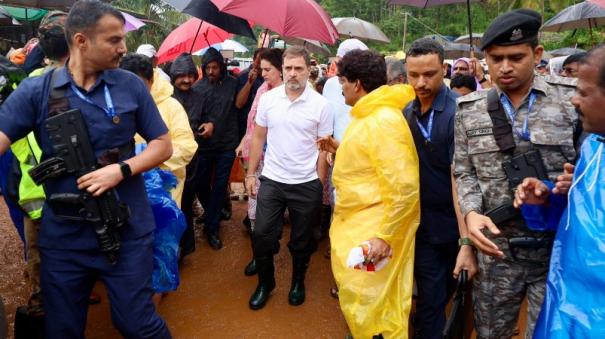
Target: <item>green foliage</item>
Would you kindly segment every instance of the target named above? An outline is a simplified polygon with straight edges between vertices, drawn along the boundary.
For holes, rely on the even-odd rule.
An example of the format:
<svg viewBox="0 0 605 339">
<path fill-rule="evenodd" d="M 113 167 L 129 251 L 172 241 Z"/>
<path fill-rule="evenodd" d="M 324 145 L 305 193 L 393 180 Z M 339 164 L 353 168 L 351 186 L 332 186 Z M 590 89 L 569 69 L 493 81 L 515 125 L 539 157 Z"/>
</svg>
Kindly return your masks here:
<svg viewBox="0 0 605 339">
<path fill-rule="evenodd" d="M 120 9 L 124 9 L 131 13 L 135 13 L 145 17 L 148 22 L 137 31 L 129 32 L 126 37 L 127 46 L 129 51 L 134 51 L 141 44 L 149 43 L 153 45 L 158 49 L 165 38 L 172 30 L 189 18 L 189 16 L 181 13 L 160 0 L 113 0 L 112 5 Z"/>
<path fill-rule="evenodd" d="M 416 39 L 437 33 L 444 36 L 456 37 L 460 35 L 468 34 L 468 23 L 467 8 L 465 3 L 440 6 L 423 9 L 407 6 L 390 6 L 387 0 L 317 0 L 332 17 L 342 17 L 353 16 L 375 23 L 391 39 L 391 43 L 387 44 L 377 43 L 369 43 L 370 47 L 386 53 L 401 50 L 402 46 L 404 26 L 404 12 L 409 13 L 412 18 L 408 17 L 406 48 Z M 546 20 L 552 17 L 561 10 L 577 1 L 565 0 L 482 0 L 471 3 L 472 32 L 483 32 L 494 18 L 500 14 L 515 8 L 532 8 L 542 13 Z M 545 40 L 546 50 L 577 45 L 583 48 L 590 48 L 591 44 L 590 37 L 587 30 L 569 31 L 559 34 L 557 39 Z M 603 41 L 603 27 L 592 30 L 595 43 Z"/>
</svg>

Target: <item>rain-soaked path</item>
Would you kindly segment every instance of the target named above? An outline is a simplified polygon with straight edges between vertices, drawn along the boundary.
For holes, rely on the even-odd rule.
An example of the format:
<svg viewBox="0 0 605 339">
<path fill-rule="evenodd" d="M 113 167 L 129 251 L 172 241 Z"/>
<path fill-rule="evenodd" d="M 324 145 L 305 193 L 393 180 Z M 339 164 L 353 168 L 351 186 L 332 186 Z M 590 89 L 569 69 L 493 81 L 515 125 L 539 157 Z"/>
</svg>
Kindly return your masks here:
<svg viewBox="0 0 605 339">
<path fill-rule="evenodd" d="M 4 197 L 0 197 L 0 295 L 3 299 L 6 307 L 6 314 L 9 326 L 8 332 L 10 337 L 13 332 L 14 315 L 17 306 L 25 304 L 29 295 L 30 290 L 25 281 L 25 263 L 23 253 L 23 244 L 19 236 L 8 215 L 8 211 L 3 198 Z"/>
<path fill-rule="evenodd" d="M 245 277 L 243 270 L 251 256 L 250 240 L 241 222 L 245 214 L 246 202 L 233 201 L 233 217 L 228 221 L 223 221 L 221 225 L 221 236 L 224 246 L 219 252 L 211 249 L 198 230 L 197 250 L 185 259 L 181 268 L 181 284 L 177 291 L 169 294 L 160 302 L 159 312 L 166 321 L 175 338 L 209 338 L 213 337 L 232 338 L 346 338 L 347 327 L 339 309 L 337 300 L 328 295 L 333 283 L 329 260 L 324 257 L 327 241 L 322 242 L 319 249 L 313 257 L 306 280 L 307 298 L 303 305 L 296 307 L 290 306 L 287 301 L 291 275 L 291 258 L 286 246 L 289 235 L 289 227 L 285 228 L 281 251 L 275 258 L 277 287 L 265 308 L 259 311 L 251 311 L 248 307 L 248 299 L 256 287 L 257 277 Z M 107 299 L 100 283 L 96 288 L 103 297 L 102 304 L 89 307 L 87 338 L 117 338 L 120 334 L 111 326 Z"/>
<path fill-rule="evenodd" d="M 233 201 L 233 219 L 222 222 L 221 233 L 224 246 L 220 251 L 211 250 L 201 235 L 201 230 L 197 229 L 197 250 L 184 260 L 181 269 L 181 285 L 177 291 L 169 294 L 160 302 L 159 313 L 166 320 L 174 338 L 330 338 L 343 339 L 347 333 L 347 327 L 336 300 L 329 295 L 329 290 L 333 283 L 329 260 L 324 257 L 328 241 L 323 241 L 312 258 L 306 281 L 307 299 L 303 305 L 296 307 L 290 306 L 287 301 L 291 272 L 291 259 L 286 246 L 290 227 L 285 227 L 281 251 L 276 257 L 276 273 L 277 287 L 265 308 L 259 311 L 250 311 L 247 305 L 249 297 L 256 287 L 257 278 L 244 276 L 243 270 L 251 256 L 250 240 L 241 222 L 245 214 L 246 202 Z M 22 244 L 9 218 L 4 200 L 0 197 L 0 295 L 5 301 L 9 327 L 9 339 L 13 332 L 12 326 L 16 307 L 25 303 L 30 290 L 25 282 Z M 103 298 L 101 304 L 90 306 L 87 326 L 86 337 L 92 339 L 119 338 L 119 334 L 112 326 L 109 314 L 108 303 L 102 284 L 98 283 L 95 289 Z M 513 337 L 518 338 L 523 336 L 526 313 L 523 306 L 520 316 L 521 335 Z"/>
<path fill-rule="evenodd" d="M 184 260 L 181 270 L 181 284 L 177 291 L 169 294 L 160 302 L 159 313 L 166 320 L 174 338 L 334 338 L 345 338 L 347 327 L 339 309 L 337 300 L 328 295 L 333 284 L 329 261 L 324 256 L 328 241 L 322 242 L 318 251 L 314 255 L 306 278 L 307 298 L 303 305 L 296 307 L 290 306 L 287 301 L 291 272 L 291 259 L 286 246 L 290 227 L 285 228 L 281 251 L 276 257 L 276 273 L 277 287 L 265 308 L 259 311 L 251 311 L 248 307 L 248 298 L 255 288 L 257 281 L 256 277 L 245 277 L 243 270 L 251 256 L 250 240 L 241 222 L 245 214 L 246 202 L 234 201 L 232 220 L 222 222 L 221 235 L 225 247 L 218 251 L 211 250 L 198 228 L 197 250 Z M 5 302 L 9 325 L 9 338 L 13 332 L 12 326 L 16 306 L 26 303 L 29 292 L 24 276 L 25 265 L 21 248 L 22 244 L 9 218 L 4 201 L 0 197 L 0 294 Z M 98 283 L 95 289 L 103 298 L 101 304 L 90 306 L 86 334 L 86 338 L 120 338 L 119 334 L 112 326 L 109 314 L 108 303 L 102 284 Z"/>
</svg>

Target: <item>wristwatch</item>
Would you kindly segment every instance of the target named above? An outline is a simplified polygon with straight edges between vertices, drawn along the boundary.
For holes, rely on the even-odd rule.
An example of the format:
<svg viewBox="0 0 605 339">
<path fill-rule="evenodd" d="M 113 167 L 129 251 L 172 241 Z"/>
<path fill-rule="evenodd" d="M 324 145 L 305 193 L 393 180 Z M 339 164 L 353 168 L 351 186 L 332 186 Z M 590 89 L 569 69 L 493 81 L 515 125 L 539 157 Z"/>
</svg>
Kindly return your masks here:
<svg viewBox="0 0 605 339">
<path fill-rule="evenodd" d="M 118 162 L 118 164 L 120 167 L 121 172 L 123 176 L 123 179 L 125 179 L 131 176 L 132 176 L 132 172 L 130 166 L 126 163 L 123 161 Z"/>
<path fill-rule="evenodd" d="M 471 239 L 467 237 L 463 238 L 458 239 L 458 243 L 459 247 L 463 246 L 464 245 L 474 246 L 474 245 Z"/>
</svg>

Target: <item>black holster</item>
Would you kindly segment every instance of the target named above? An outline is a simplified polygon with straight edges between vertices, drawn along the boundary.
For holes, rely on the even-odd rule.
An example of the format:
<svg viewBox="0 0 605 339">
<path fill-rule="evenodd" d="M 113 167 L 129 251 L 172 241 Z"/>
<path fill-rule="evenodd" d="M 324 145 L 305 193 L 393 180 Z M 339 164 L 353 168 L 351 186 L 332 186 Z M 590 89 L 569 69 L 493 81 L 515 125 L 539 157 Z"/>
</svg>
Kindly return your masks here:
<svg viewBox="0 0 605 339">
<path fill-rule="evenodd" d="M 492 221 L 492 222 L 498 226 L 506 222 L 521 218 L 522 217 L 519 209 L 514 208 L 511 203 L 505 203 L 490 210 L 485 213 L 485 216 L 489 217 Z"/>
<path fill-rule="evenodd" d="M 514 190 L 518 185 L 522 183 L 525 178 L 533 177 L 542 180 L 548 180 L 548 174 L 539 150 L 534 149 L 525 153 L 513 157 L 508 161 L 503 162 L 502 166 L 508 179 L 510 187 Z"/>
</svg>

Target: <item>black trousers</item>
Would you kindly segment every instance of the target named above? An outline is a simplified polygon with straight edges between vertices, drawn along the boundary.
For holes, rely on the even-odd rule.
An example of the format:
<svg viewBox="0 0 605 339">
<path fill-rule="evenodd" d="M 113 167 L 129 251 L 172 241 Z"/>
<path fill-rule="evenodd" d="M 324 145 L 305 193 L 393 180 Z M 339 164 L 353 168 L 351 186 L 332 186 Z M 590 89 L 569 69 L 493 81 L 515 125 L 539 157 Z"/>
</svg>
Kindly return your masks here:
<svg viewBox="0 0 605 339">
<path fill-rule="evenodd" d="M 288 247 L 293 257 L 308 257 L 317 249 L 317 242 L 313 235 L 313 231 L 318 225 L 320 221 L 322 197 L 322 185 L 319 179 L 299 184 L 286 184 L 277 182 L 264 177 L 260 177 L 261 184 L 257 196 L 256 222 L 252 237 L 254 256 L 258 257 L 271 256 L 278 253 L 280 246 L 279 241 L 282 235 L 283 227 L 283 215 L 286 208 L 288 208 L 289 216 L 292 226 Z"/>
<path fill-rule="evenodd" d="M 194 215 L 193 208 L 197 187 L 197 180 L 196 176 L 198 157 L 196 153 L 187 167 L 186 172 L 186 178 L 181 203 L 181 209 L 186 217 L 187 226 L 180 240 L 181 252 L 181 256 L 187 255 L 195 251 L 195 242 L 194 223 L 193 219 Z"/>
<path fill-rule="evenodd" d="M 418 290 L 418 294 L 416 302 L 416 311 L 414 319 L 415 338 L 420 338 L 424 339 L 429 338 L 440 339 L 444 337 L 441 334 L 445 324 L 446 319 L 445 314 L 447 302 L 454 292 L 456 285 L 456 281 L 453 277 L 453 270 L 455 266 L 458 250 L 458 246 L 457 241 L 449 242 L 441 244 L 431 244 L 420 236 L 417 236 L 415 247 L 415 263 L 414 274 Z"/>
</svg>

